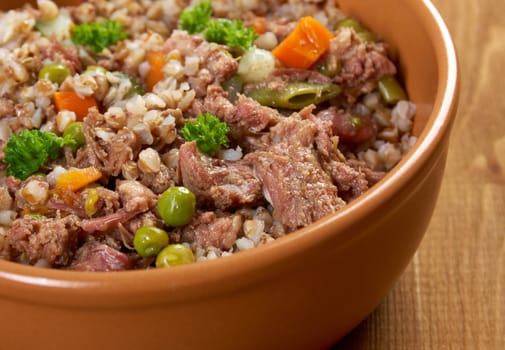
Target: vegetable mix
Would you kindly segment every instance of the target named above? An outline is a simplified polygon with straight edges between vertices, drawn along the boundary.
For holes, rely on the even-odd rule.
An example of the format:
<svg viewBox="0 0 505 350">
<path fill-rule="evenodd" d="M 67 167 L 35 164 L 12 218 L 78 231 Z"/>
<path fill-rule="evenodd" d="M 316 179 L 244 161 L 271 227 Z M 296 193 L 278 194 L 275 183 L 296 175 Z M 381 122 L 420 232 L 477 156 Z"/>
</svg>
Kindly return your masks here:
<svg viewBox="0 0 505 350">
<path fill-rule="evenodd" d="M 270 2 L 178 1 L 168 6 L 166 1 L 97 0 L 62 8 L 48 0 L 0 15 L 0 26 L 6 26 L 0 44 L 0 258 L 31 265 L 86 271 L 112 271 L 149 268 L 164 268 L 222 257 L 269 243 L 337 211 L 376 184 L 416 142 L 411 132 L 415 109 L 402 84 L 395 62 L 388 56 L 388 45 L 363 24 L 326 2 Z"/>
</svg>

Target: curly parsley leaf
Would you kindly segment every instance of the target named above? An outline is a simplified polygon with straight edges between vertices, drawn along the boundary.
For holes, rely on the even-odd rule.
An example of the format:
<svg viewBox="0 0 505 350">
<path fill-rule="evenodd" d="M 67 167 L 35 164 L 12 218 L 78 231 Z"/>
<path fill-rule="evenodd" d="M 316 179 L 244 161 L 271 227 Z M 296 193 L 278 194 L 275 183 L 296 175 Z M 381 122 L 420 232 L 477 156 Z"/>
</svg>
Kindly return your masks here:
<svg viewBox="0 0 505 350">
<path fill-rule="evenodd" d="M 75 140 L 68 138 L 62 138 L 50 132 L 42 132 L 38 130 L 23 130 L 17 135 L 12 135 L 4 149 L 4 162 L 8 165 L 7 170 L 7 176 L 13 176 L 19 179 L 23 180 L 35 173 L 45 164 L 50 160 L 54 160 L 58 158 L 61 150 L 65 145 L 72 146 L 75 144 Z"/>
<path fill-rule="evenodd" d="M 232 20 L 220 18 L 208 23 L 207 27 L 204 31 L 203 34 L 207 41 L 214 42 L 232 47 L 239 48 L 246 50 L 251 47 L 258 36 L 254 30 L 254 29 L 246 27 L 243 22 L 236 20 Z"/>
<path fill-rule="evenodd" d="M 127 37 L 128 35 L 123 29 L 122 24 L 114 20 L 107 20 L 91 23 L 84 23 L 74 27 L 71 38 L 74 43 L 85 46 L 94 52 L 99 53 L 104 49 Z"/>
<path fill-rule="evenodd" d="M 179 23 L 180 28 L 191 34 L 200 33 L 204 36 L 207 41 L 225 45 L 235 48 L 246 50 L 251 47 L 258 36 L 254 29 L 246 27 L 243 22 L 236 20 L 232 20 L 221 18 L 211 20 L 212 10 L 211 2 L 206 0 L 194 6 L 190 9 L 186 9 L 181 12 Z"/>
<path fill-rule="evenodd" d="M 186 141 L 196 141 L 198 149 L 203 153 L 212 156 L 219 150 L 220 146 L 225 146 L 226 148 L 229 144 L 229 140 L 227 134 L 230 130 L 228 126 L 225 122 L 222 122 L 216 117 L 208 112 L 204 114 L 199 113 L 196 121 L 186 122 L 181 129 L 181 133 Z"/>
<path fill-rule="evenodd" d="M 210 1 L 203 1 L 192 8 L 183 10 L 180 15 L 180 27 L 184 30 L 191 34 L 199 33 L 204 31 L 209 21 L 212 14 L 212 7 Z"/>
</svg>

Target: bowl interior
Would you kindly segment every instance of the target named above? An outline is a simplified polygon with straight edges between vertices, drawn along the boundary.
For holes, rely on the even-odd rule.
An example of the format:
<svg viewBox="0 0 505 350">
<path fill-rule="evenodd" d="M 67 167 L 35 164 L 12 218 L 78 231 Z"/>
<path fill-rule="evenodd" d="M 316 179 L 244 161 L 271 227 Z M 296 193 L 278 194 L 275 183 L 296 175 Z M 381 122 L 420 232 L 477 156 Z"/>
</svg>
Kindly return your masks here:
<svg viewBox="0 0 505 350">
<path fill-rule="evenodd" d="M 69 303 L 86 294 L 86 290 L 99 289 L 112 297 L 119 292 L 132 295 L 152 291 L 154 285 L 159 285 L 160 277 L 168 281 L 160 295 L 170 289 L 174 302 L 179 298 L 210 296 L 204 286 L 212 284 L 216 293 L 227 288 L 239 288 L 241 283 L 253 283 L 266 275 L 259 270 L 269 267 L 270 276 L 279 272 L 271 266 L 281 266 L 283 259 L 293 256 L 323 241 L 329 233 L 338 234 L 340 227 L 349 227 L 367 210 L 372 210 L 379 200 L 388 200 L 386 195 L 379 199 L 377 193 L 393 193 L 395 185 L 411 176 L 401 169 L 408 168 L 415 172 L 417 161 L 428 154 L 435 147 L 429 144 L 438 142 L 450 124 L 450 111 L 453 107 L 456 96 L 457 74 L 455 64 L 454 49 L 443 24 L 428 1 L 408 0 L 404 1 L 348 0 L 339 0 L 338 4 L 348 14 L 359 19 L 374 32 L 382 36 L 390 46 L 392 54 L 397 57 L 401 75 L 411 100 L 415 102 L 418 108 L 413 132 L 419 137 L 419 141 L 411 152 L 402 160 L 401 166 L 390 173 L 378 187 L 374 188 L 339 212 L 313 225 L 267 245 L 226 258 L 164 271 L 132 271 L 116 273 L 79 273 L 47 269 L 38 269 L 0 260 L 0 284 L 11 287 L 11 292 L 21 294 L 26 286 L 37 286 L 38 292 L 29 294 L 36 300 L 54 300 L 54 290 L 71 287 L 72 293 L 60 294 L 62 303 L 67 298 Z M 12 0 L 3 0 L 0 9 L 18 8 L 19 3 Z M 240 275 L 248 275 L 247 279 L 236 279 L 235 285 L 218 283 Z M 80 1 L 64 0 L 58 4 L 74 4 Z M 136 283 L 138 278 L 142 278 L 143 284 Z M 190 286 L 200 286 L 189 291 Z M 350 237 L 341 237 L 343 242 Z M 332 226 L 331 230 L 323 227 Z"/>
</svg>

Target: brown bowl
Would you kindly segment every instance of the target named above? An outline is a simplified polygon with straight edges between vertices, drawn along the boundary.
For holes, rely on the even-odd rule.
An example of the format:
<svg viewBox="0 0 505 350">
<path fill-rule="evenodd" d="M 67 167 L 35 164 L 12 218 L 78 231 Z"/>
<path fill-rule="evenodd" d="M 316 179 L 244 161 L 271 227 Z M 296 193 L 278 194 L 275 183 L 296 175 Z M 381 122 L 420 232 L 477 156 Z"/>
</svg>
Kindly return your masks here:
<svg viewBox="0 0 505 350">
<path fill-rule="evenodd" d="M 312 225 L 269 244 L 225 258 L 169 269 L 107 273 L 86 273 L 37 268 L 0 260 L 0 348 L 5 349 L 97 349 L 101 348 L 124 349 L 312 349 L 329 347 L 364 319 L 383 299 L 408 264 L 423 237 L 434 208 L 443 174 L 451 126 L 455 115 L 458 96 L 458 68 L 453 42 L 440 16 L 429 0 L 339 0 L 342 10 L 362 20 L 370 29 L 384 37 L 399 57 L 400 69 L 411 98 L 418 106 L 415 127 L 419 140 L 401 163 L 376 186 L 339 212 Z M 19 2 L 3 0 L 0 7 L 19 6 Z"/>
</svg>

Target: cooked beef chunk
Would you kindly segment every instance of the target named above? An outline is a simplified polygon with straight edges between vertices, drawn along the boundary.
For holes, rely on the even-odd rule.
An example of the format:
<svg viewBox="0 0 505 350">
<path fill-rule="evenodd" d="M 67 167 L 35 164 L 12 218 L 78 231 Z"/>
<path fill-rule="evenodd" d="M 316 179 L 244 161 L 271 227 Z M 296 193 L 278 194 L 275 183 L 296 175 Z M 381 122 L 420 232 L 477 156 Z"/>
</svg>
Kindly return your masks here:
<svg viewBox="0 0 505 350">
<path fill-rule="evenodd" d="M 77 247 L 78 236 L 80 231 L 78 225 L 78 217 L 71 215 L 61 218 L 36 218 L 29 216 L 25 216 L 14 221 L 13 225 L 7 233 L 7 238 L 14 254 L 18 256 L 22 260 L 26 259 L 31 263 L 35 263 L 40 260 L 44 260 L 49 264 L 53 266 L 65 266 L 69 264 Z"/>
<path fill-rule="evenodd" d="M 179 152 L 179 168 L 184 186 L 191 190 L 197 197 L 199 201 L 206 203 L 213 203 L 215 207 L 224 210 L 240 207 L 253 204 L 257 202 L 262 198 L 260 181 L 254 176 L 251 166 L 243 161 L 230 162 L 209 157 L 199 152 L 195 142 L 189 142 L 181 146 Z"/>
<path fill-rule="evenodd" d="M 278 121 L 280 117 L 277 111 L 271 108 L 261 105 L 256 101 L 240 94 L 237 101 L 234 105 L 227 97 L 225 92 L 220 86 L 212 85 L 208 87 L 206 95 L 202 102 L 195 101 L 193 105 L 192 111 L 194 115 L 207 112 L 213 114 L 230 125 L 236 134 L 245 135 L 258 133 L 264 130 L 270 125 L 274 124 Z"/>
<path fill-rule="evenodd" d="M 242 219 L 240 215 L 231 215 L 220 217 L 216 216 L 215 212 L 204 212 L 197 215 L 190 224 L 183 228 L 182 240 L 188 242 L 195 242 L 196 246 L 205 249 L 212 247 L 224 250 L 229 250 L 234 244 L 241 230 L 242 224 Z"/>
<path fill-rule="evenodd" d="M 86 146 L 78 150 L 75 159 L 67 154 L 67 160 L 71 165 L 79 168 L 83 168 L 93 166 L 97 168 L 106 176 L 118 176 L 121 172 L 124 163 L 135 158 L 141 147 L 141 143 L 137 136 L 131 129 L 125 128 L 118 131 L 110 140 L 106 141 L 97 137 L 95 127 L 97 127 L 103 118 L 97 111 L 93 111 L 85 120 L 82 127 L 82 130 L 86 140 Z"/>
<path fill-rule="evenodd" d="M 382 43 L 370 43 L 364 42 L 358 37 L 353 29 L 347 28 L 342 28 L 336 32 L 335 37 L 331 40 L 329 49 L 326 57 L 328 66 L 332 69 L 337 70 L 337 66 L 341 66 L 340 71 L 335 78 L 335 82 L 340 84 L 344 87 L 344 92 L 352 101 L 358 95 L 371 92 L 376 86 L 376 81 L 383 76 L 396 74 L 396 68 L 387 55 L 386 46 Z"/>
<path fill-rule="evenodd" d="M 79 224 L 82 229 L 83 230 L 88 233 L 102 232 L 110 230 L 116 228 L 121 224 L 126 222 L 136 216 L 140 212 L 129 212 L 121 209 L 116 212 L 112 214 L 94 218 L 82 220 Z"/>
<path fill-rule="evenodd" d="M 291 145 L 284 143 L 272 145 L 269 152 L 262 151 L 249 154 L 245 157 L 253 163 L 255 174 L 261 179 L 265 196 L 273 208 L 273 216 L 291 231 L 309 224 L 341 208 L 345 203 L 338 195 L 338 191 L 328 175 L 320 166 L 312 149 L 298 145 Z"/>
<path fill-rule="evenodd" d="M 131 267 L 131 263 L 127 255 L 107 245 L 91 239 L 78 249 L 74 260 L 70 266 L 71 270 L 100 272 L 115 271 L 120 271 L 129 269 Z"/>
<path fill-rule="evenodd" d="M 1 97 L 0 100 L 0 119 L 6 117 L 14 116 L 15 112 L 14 103 L 12 100 L 7 98 Z"/>
<path fill-rule="evenodd" d="M 140 182 L 131 180 L 118 181 L 117 190 L 124 209 L 128 212 L 144 212 L 152 208 L 156 205 L 156 195 L 147 187 L 141 184 Z"/>
<path fill-rule="evenodd" d="M 207 70 L 209 79 L 200 79 L 203 77 L 193 77 L 189 80 L 192 87 L 196 92 L 198 97 L 205 95 L 208 85 L 213 84 L 220 84 L 238 69 L 238 63 L 228 52 L 222 45 L 207 42 L 200 35 L 190 35 L 183 31 L 176 30 L 166 41 L 163 47 L 164 51 L 169 52 L 175 49 L 184 56 L 194 56 L 199 57 L 201 71 Z"/>
<path fill-rule="evenodd" d="M 323 166 L 330 174 L 333 181 L 336 185 L 339 191 L 339 194 L 344 200 L 349 201 L 357 197 L 369 188 L 365 173 L 350 166 L 343 162 L 335 160 L 331 160 L 327 162 L 323 162 Z"/>
</svg>

